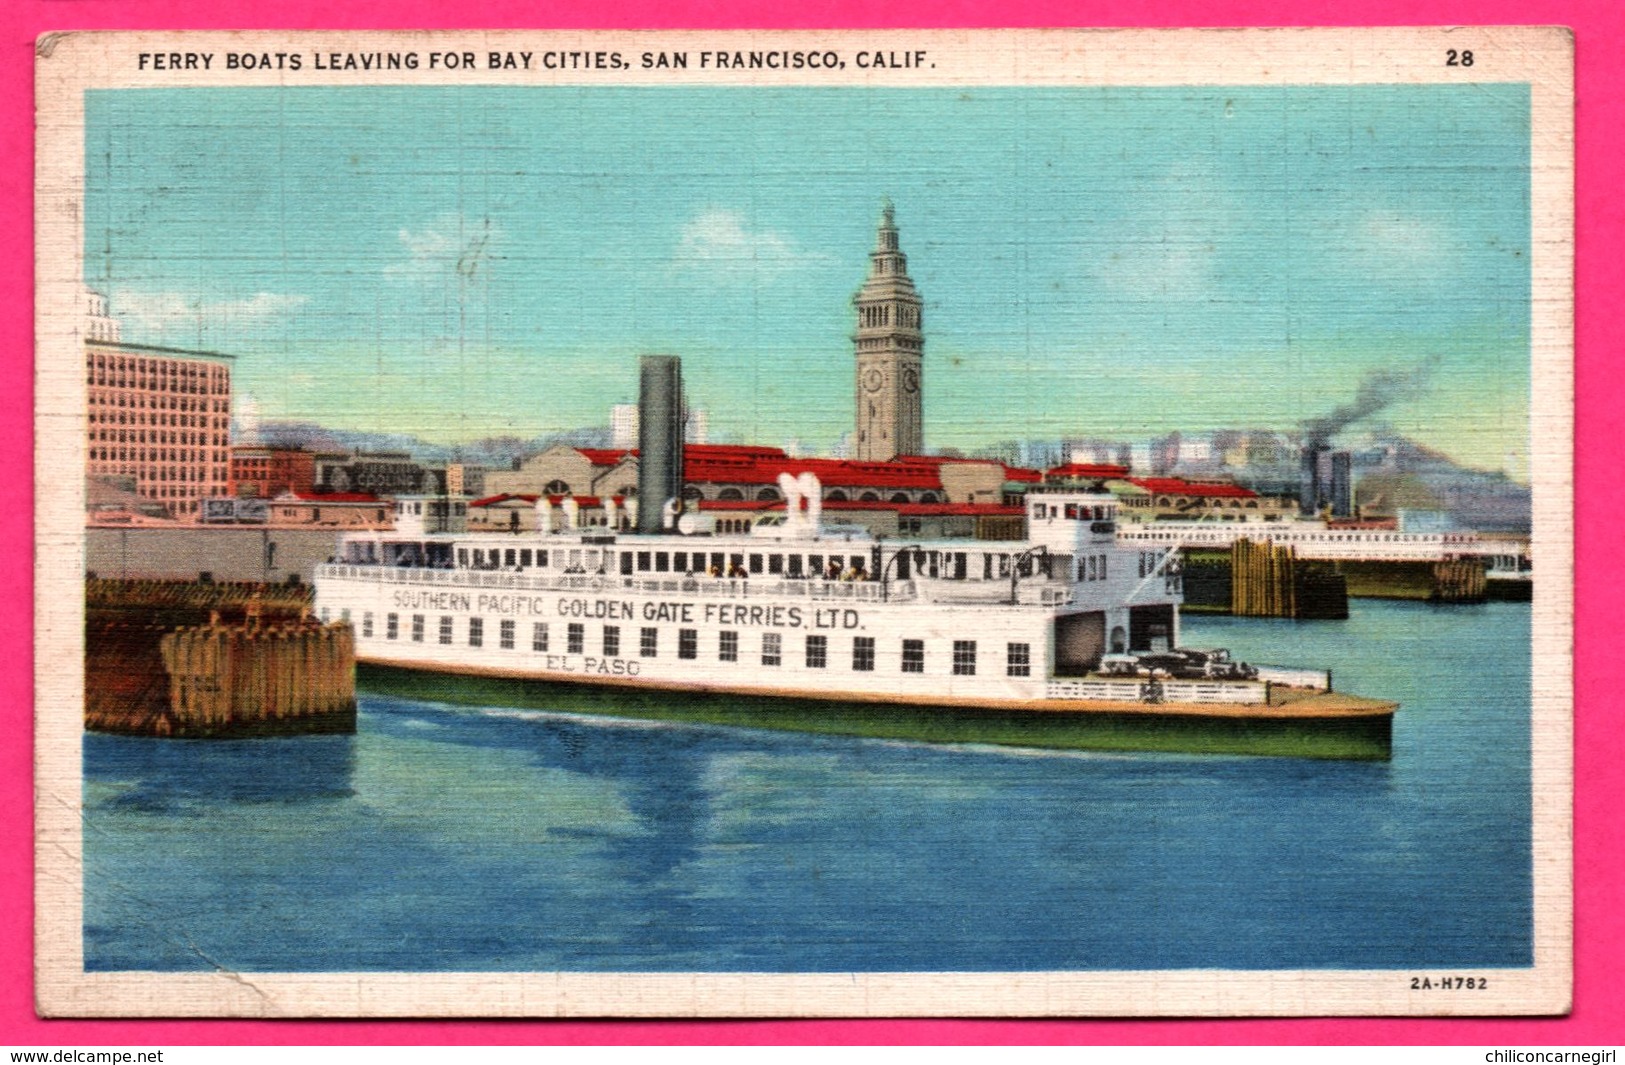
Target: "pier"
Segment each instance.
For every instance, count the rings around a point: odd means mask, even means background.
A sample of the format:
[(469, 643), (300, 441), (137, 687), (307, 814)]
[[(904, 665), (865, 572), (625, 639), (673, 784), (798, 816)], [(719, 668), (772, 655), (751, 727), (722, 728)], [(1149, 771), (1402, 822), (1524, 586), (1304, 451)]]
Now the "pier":
[(1186, 611), (1201, 613), (1227, 613), (1237, 616), (1306, 619), (1343, 619), (1348, 617), (1348, 597), (1355, 593), (1333, 563), (1300, 558), (1294, 546), (1238, 539), (1226, 551), (1186, 549), (1183, 567)]
[(353, 732), (355, 728), (354, 635), (349, 623), (322, 624), (311, 617), (309, 588), (241, 583), (93, 580), (87, 580), (85, 727), (90, 730), (163, 737), (230, 737), (311, 732)]

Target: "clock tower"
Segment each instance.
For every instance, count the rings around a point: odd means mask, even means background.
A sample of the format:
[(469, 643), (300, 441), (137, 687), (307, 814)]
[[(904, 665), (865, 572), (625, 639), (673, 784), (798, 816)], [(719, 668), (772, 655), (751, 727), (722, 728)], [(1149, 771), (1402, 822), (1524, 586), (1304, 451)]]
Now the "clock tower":
[(921, 454), (923, 447), (922, 374), (923, 341), (921, 300), (907, 272), (907, 260), (900, 248), (893, 206), (889, 200), (884, 204), (867, 279), (853, 299), (857, 321), (855, 334), (856, 382), (855, 458), (862, 461), (886, 461), (901, 455)]

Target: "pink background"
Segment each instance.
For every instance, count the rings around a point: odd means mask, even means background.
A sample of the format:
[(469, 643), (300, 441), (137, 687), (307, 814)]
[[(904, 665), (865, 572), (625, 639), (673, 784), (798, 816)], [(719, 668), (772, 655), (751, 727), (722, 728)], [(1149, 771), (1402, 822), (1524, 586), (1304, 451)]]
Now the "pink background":
[[(515, 0), (464, 3), (304, 0), (273, 5), (226, 0), (8, 0), (0, 5), (0, 265), (3, 337), (12, 387), (0, 390), (0, 528), (10, 549), (0, 559), (0, 600), (15, 623), (0, 628), (0, 718), (12, 740), (0, 747), (0, 882), (8, 889), (0, 900), (0, 1045), (369, 1044), (940, 1043), (944, 1044), (1367, 1043), (1519, 1045), (1613, 1044), (1625, 1037), (1625, 922), (1620, 915), (1625, 871), (1619, 805), (1625, 797), (1625, 729), (1616, 717), (1619, 701), (1606, 678), (1608, 602), (1622, 591), (1612, 555), (1625, 519), (1625, 494), (1607, 486), (1620, 436), (1625, 374), (1615, 367), (1625, 341), (1617, 303), (1625, 292), (1625, 73), (1625, 4), (1610, 0), (1177, 0), (1156, 4), (1093, 0), (966, 0), (937, 4), (845, 0), (756, 6), (739, 0), (559, 0), (547, 7)], [(881, 27), (1279, 25), (1441, 25), (1454, 23), (1568, 25), (1576, 31), (1577, 309), (1576, 378), (1576, 597), (1575, 996), (1568, 1018), (1515, 1020), (1030, 1021), (586, 1022), (46, 1022), (35, 1018), (32, 1001), (31, 638), (30, 516), (32, 297), (33, 39), (46, 30), (151, 28), (166, 29)]]

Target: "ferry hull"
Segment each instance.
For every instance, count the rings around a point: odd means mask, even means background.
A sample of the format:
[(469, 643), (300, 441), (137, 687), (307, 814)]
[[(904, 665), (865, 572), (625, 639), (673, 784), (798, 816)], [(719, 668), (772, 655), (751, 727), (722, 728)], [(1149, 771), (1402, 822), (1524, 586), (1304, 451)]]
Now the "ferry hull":
[(954, 744), (987, 744), (1037, 748), (1251, 755), (1386, 762), (1391, 756), (1392, 704), (1375, 704), (1366, 712), (1302, 716), (1266, 712), (1240, 713), (1228, 706), (1122, 704), (1121, 709), (1082, 704), (1066, 709), (1023, 709), (830, 699), (670, 687), (608, 685), (561, 679), (495, 675), (475, 670), (454, 672), (406, 663), (362, 663), (357, 666), (358, 691), (467, 705), (524, 707), (601, 716)]

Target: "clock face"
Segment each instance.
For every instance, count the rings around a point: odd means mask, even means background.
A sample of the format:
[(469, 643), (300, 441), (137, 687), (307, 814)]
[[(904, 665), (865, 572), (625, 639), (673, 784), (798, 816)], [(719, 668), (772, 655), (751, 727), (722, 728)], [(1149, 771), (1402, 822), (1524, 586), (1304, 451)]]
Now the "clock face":
[(912, 368), (906, 368), (903, 373), (902, 380), (903, 389), (910, 394), (918, 391), (919, 383), (918, 372)]
[(863, 375), (863, 384), (865, 389), (872, 392), (880, 390), (884, 383), (884, 377), (881, 371), (876, 368), (871, 368)]

